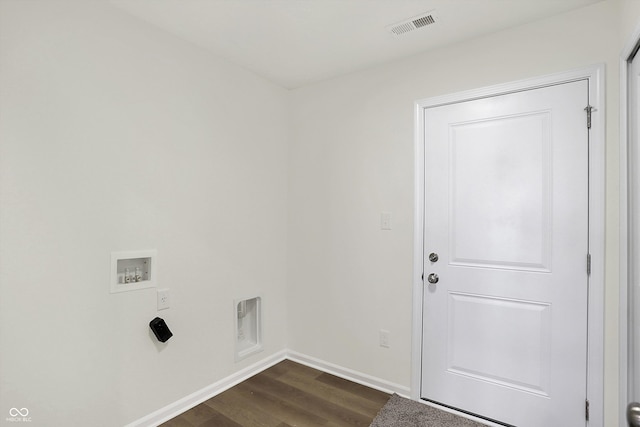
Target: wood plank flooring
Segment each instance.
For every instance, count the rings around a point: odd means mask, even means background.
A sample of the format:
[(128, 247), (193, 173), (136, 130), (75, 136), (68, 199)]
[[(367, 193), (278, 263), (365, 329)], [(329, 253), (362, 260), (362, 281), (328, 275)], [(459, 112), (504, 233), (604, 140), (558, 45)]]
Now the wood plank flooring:
[(368, 427), (379, 411), (389, 399), (390, 395), (343, 379), (291, 361), (285, 360), (161, 425), (165, 427), (309, 427), (315, 426), (342, 427), (358, 426)]

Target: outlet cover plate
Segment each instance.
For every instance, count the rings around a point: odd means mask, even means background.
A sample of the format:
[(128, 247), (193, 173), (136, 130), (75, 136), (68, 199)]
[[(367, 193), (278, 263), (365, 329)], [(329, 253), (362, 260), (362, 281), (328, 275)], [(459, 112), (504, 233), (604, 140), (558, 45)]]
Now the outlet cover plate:
[(390, 348), (390, 331), (381, 329), (379, 332), (380, 346), (381, 347), (386, 348)]
[(157, 292), (157, 310), (169, 309), (170, 305), (170, 290), (168, 289), (158, 289)]

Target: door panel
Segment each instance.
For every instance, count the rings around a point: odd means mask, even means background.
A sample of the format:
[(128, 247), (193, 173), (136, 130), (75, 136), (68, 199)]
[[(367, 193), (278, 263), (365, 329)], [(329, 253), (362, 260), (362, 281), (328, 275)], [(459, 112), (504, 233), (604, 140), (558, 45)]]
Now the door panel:
[(450, 218), (451, 263), (456, 265), (479, 266), (525, 270), (540, 270), (549, 271), (550, 249), (550, 173), (551, 167), (549, 125), (549, 112), (541, 112), (517, 116), (497, 117), (486, 120), (452, 124), (450, 128), (450, 174), (451, 196)]
[[(550, 354), (550, 344), (551, 308), (550, 304), (450, 292), (449, 297), (449, 323), (450, 331), (447, 366), (447, 371), (472, 378), (548, 397)], [(505, 361), (501, 355), (509, 353), (510, 359)], [(491, 335), (484, 332), (491, 331)], [(503, 320), (510, 319), (509, 323)]]
[(505, 423), (522, 427), (538, 427), (544, 425), (585, 426), (584, 403), (586, 396), (587, 302), (588, 280), (586, 265), (588, 249), (588, 135), (584, 109), (588, 102), (588, 82), (585, 80), (425, 109), (425, 253), (435, 252), (440, 255), (437, 263), (425, 259), (424, 272), (438, 274), (439, 282), (425, 285), (423, 307), (423, 369), (421, 390), (423, 398)]

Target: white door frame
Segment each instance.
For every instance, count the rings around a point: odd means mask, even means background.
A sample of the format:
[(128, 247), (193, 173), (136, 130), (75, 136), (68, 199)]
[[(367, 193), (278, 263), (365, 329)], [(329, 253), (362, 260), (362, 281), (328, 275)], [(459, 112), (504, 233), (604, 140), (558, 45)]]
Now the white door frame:
[(415, 102), (415, 176), (413, 298), (411, 376), (411, 399), (420, 400), (422, 329), (423, 289), (424, 200), (424, 109), (459, 102), (580, 80), (589, 79), (589, 103), (593, 108), (590, 136), (589, 173), (590, 177), (589, 194), (589, 250), (592, 261), (589, 280), (588, 311), (588, 350), (587, 397), (590, 403), (590, 417), (589, 426), (604, 427), (604, 305), (605, 263), (605, 129), (604, 64), (593, 66), (556, 74), (421, 100)]
[(633, 332), (629, 327), (629, 322), (632, 314), (628, 298), (632, 284), (629, 280), (629, 253), (628, 248), (633, 239), (640, 239), (640, 232), (633, 236), (628, 236), (629, 226), (628, 222), (629, 216), (628, 191), (630, 190), (628, 180), (630, 167), (640, 167), (640, 165), (628, 165), (628, 146), (630, 142), (628, 138), (628, 75), (627, 62), (640, 42), (640, 26), (638, 26), (622, 50), (620, 58), (620, 249), (620, 282), (619, 295), (620, 299), (619, 310), (620, 314), (619, 325), (619, 339), (620, 345), (619, 358), (619, 423), (620, 427), (627, 427), (627, 422), (625, 417), (626, 407), (630, 399), (630, 387), (634, 385), (628, 383), (630, 357), (629, 352), (632, 348)]

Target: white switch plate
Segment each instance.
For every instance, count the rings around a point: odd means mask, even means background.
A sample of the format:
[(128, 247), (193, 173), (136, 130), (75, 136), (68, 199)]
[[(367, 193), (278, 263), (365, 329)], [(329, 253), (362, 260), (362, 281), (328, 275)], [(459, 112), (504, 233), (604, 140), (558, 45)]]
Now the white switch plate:
[(170, 293), (169, 289), (158, 289), (157, 292), (157, 310), (169, 309), (170, 305)]
[(384, 230), (390, 230), (392, 229), (391, 224), (391, 212), (382, 212), (381, 215), (381, 229)]
[(386, 348), (390, 348), (390, 331), (381, 329), (379, 332), (379, 336), (380, 346)]

